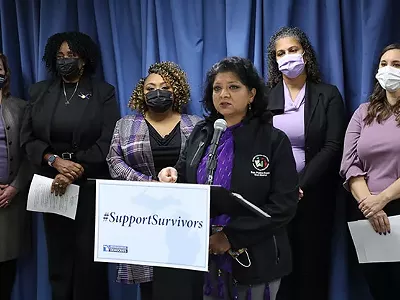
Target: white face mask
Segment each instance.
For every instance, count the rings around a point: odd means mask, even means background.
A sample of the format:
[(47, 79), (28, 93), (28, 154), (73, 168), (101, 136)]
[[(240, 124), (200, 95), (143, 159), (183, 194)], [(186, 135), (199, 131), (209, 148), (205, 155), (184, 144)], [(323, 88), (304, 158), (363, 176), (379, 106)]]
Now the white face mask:
[(391, 66), (386, 66), (379, 69), (377, 75), (376, 73), (376, 78), (383, 89), (384, 89), (389, 92), (394, 92), (400, 89), (400, 69), (395, 68)]

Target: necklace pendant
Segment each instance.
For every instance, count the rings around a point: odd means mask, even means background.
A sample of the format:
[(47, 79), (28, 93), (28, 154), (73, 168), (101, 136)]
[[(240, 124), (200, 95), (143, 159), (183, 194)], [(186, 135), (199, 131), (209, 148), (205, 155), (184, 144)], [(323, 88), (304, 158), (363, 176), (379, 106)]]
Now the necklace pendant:
[(65, 102), (65, 105), (69, 105), (70, 103), (67, 99)]

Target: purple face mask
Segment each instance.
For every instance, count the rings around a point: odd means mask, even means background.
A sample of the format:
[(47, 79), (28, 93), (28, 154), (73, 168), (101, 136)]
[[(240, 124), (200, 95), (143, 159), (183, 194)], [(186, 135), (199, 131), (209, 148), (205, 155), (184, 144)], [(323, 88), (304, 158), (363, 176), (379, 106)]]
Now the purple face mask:
[(280, 71), (288, 77), (291, 78), (295, 78), (297, 77), (303, 72), (305, 65), (303, 58), (303, 54), (299, 54), (295, 53), (296, 54), (288, 54), (281, 58), (277, 60), (278, 66)]

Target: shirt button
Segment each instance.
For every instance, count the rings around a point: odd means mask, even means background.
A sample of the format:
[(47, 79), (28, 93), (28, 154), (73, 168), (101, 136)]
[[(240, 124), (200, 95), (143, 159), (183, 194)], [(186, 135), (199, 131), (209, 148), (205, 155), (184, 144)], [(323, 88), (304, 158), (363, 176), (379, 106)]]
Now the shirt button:
[(12, 141), (9, 141), (8, 144), (11, 145), (12, 145)]
[(7, 126), (6, 129), (9, 130), (10, 130), (10, 126)]
[(13, 157), (10, 157), (10, 161), (13, 161)]

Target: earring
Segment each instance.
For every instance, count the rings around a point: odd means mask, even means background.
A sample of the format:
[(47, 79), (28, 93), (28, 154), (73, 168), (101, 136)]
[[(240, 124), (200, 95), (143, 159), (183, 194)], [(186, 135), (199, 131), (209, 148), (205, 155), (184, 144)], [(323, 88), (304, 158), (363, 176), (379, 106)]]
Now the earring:
[(251, 103), (249, 103), (248, 105), (248, 109), (250, 112), (251, 108)]

